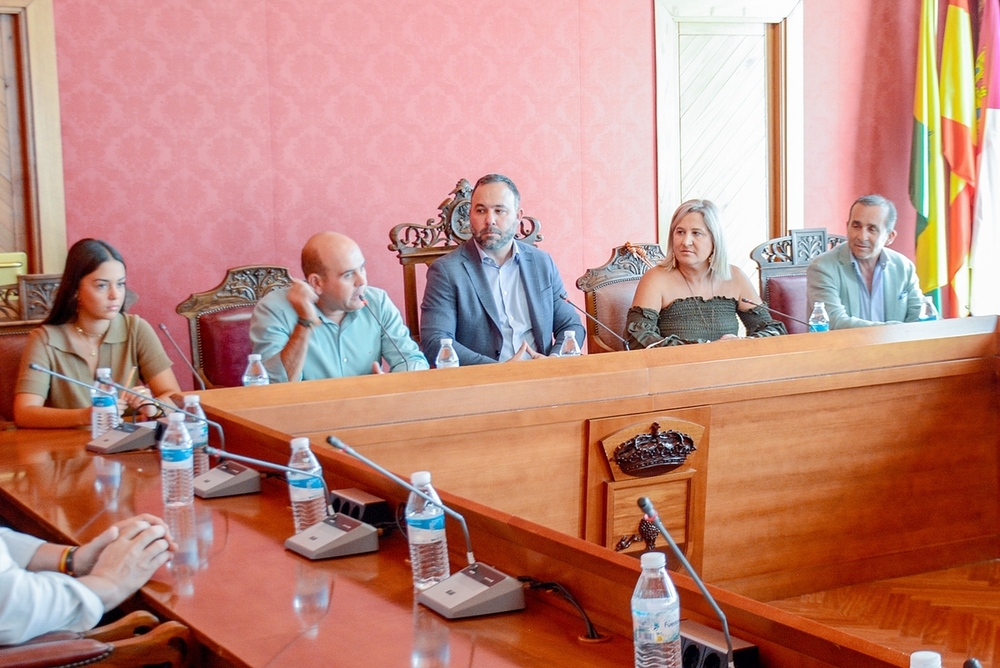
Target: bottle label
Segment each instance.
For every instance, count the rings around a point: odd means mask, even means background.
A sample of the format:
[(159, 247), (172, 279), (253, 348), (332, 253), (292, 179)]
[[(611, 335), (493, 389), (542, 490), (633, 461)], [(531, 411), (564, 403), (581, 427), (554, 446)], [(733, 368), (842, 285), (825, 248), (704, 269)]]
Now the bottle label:
[(445, 529), (445, 518), (443, 513), (428, 517), (407, 517), (409, 543), (414, 544), (428, 544), (436, 542), (440, 540), (444, 537)]
[(113, 408), (115, 404), (114, 398), (108, 395), (95, 393), (92, 398), (92, 406), (96, 408)]
[(208, 431), (206, 423), (195, 422), (185, 423), (185, 424), (194, 447), (201, 447), (207, 444), (208, 440)]
[(178, 469), (191, 468), (193, 465), (193, 448), (189, 446), (180, 448), (170, 447), (163, 447), (161, 444), (161, 469)]
[(829, 323), (809, 323), (809, 332), (824, 332), (829, 331)]
[(653, 643), (658, 644), (669, 643), (679, 639), (680, 634), (679, 627), (679, 610), (677, 608), (653, 612), (649, 612), (633, 610), (634, 641), (636, 645)]
[(293, 475), (289, 473), (288, 478), (290, 493), (290, 498), (292, 502), (307, 501), (323, 498), (323, 488), (320, 479), (316, 477)]

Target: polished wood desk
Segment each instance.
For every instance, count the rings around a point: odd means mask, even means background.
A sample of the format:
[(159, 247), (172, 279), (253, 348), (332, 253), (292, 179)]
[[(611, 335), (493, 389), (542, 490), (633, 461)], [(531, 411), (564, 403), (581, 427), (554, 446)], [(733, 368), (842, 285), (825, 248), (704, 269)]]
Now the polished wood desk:
[[(445, 493), (444, 498), (468, 518), (478, 559), (516, 575), (525, 574), (566, 583), (600, 627), (614, 635), (609, 643), (590, 645), (577, 641), (584, 628), (578, 617), (550, 595), (529, 592), (526, 612), (448, 622), (413, 604), (405, 541), (397, 532), (381, 539), (379, 553), (312, 563), (281, 548), (293, 528), (284, 482), (268, 479), (260, 495), (195, 502), (192, 512), (178, 517), (168, 516), (183, 550), (172, 567), (161, 569), (141, 593), (142, 603), (160, 615), (186, 623), (206, 649), (205, 664), (248, 666), (407, 666), (415, 643), (441, 658), (436, 666), (590, 666), (631, 665), (629, 598), (639, 571), (637, 561)], [(138, 512), (162, 513), (157, 455), (151, 452), (96, 457), (82, 450), (88, 435), (79, 430), (71, 432), (20, 431), (0, 433), (0, 452), (30, 453), (28, 464), (13, 463), (8, 455), (0, 468), (1, 515), (19, 527), (54, 540), (84, 542), (114, 522)], [(715, 593), (737, 635), (758, 643), (767, 666), (906, 666), (907, 656), (716, 588)], [(676, 575), (685, 617), (710, 623), (711, 613), (688, 578)], [(296, 591), (328, 599), (328, 611), (315, 614), (296, 611)], [(454, 566), (463, 547), (458, 529), (448, 526)], [(347, 461), (333, 479), (365, 473)], [(107, 485), (108, 470), (117, 471), (120, 483)], [(378, 482), (361, 475), (353, 482), (360, 484)]]

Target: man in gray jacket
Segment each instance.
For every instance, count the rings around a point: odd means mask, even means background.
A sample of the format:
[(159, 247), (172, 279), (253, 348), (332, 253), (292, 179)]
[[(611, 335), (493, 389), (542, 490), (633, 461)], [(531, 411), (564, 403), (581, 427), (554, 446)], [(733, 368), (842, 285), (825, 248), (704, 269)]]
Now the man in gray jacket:
[(807, 268), (807, 297), (810, 308), (814, 302), (824, 302), (829, 316), (831, 329), (839, 329), (918, 320), (922, 296), (914, 264), (903, 255), (885, 247), (895, 239), (896, 208), (891, 201), (881, 195), (873, 194), (858, 198), (852, 205), (847, 226), (847, 242), (814, 258)]

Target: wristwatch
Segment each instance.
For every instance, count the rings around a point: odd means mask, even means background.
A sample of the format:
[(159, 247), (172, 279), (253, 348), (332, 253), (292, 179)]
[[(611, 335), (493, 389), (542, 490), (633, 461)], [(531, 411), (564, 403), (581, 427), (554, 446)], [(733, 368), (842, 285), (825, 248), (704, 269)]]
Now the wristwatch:
[(297, 324), (304, 328), (309, 329), (318, 323), (304, 318), (298, 318)]

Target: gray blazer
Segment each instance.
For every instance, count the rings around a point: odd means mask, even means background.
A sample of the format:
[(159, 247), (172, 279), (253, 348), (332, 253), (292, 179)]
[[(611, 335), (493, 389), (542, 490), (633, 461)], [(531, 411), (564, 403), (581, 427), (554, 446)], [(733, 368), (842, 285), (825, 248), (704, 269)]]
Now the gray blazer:
[[(502, 348), (499, 310), (494, 301), (474, 239), (434, 262), (428, 269), (426, 285), (421, 307), (420, 335), (421, 347), (431, 362), (436, 359), (441, 338), (452, 338), (462, 366), (497, 362)], [(585, 333), (577, 313), (561, 297), (565, 292), (561, 278), (551, 256), (533, 246), (517, 241), (520, 258), (519, 268), (527, 299), (533, 334), (539, 352), (547, 355), (561, 346), (563, 331), (574, 329), (578, 342), (583, 342)]]
[[(807, 299), (809, 312), (816, 301), (824, 301), (829, 316), (831, 329), (837, 329), (877, 325), (882, 323), (865, 320), (855, 316), (860, 311), (860, 295), (861, 285), (851, 261), (852, 257), (849, 245), (845, 243), (814, 258), (807, 267)], [(887, 323), (912, 322), (918, 321), (922, 296), (914, 264), (903, 255), (885, 247), (882, 252), (886, 254), (887, 261), (882, 280), (885, 303), (884, 312)]]

